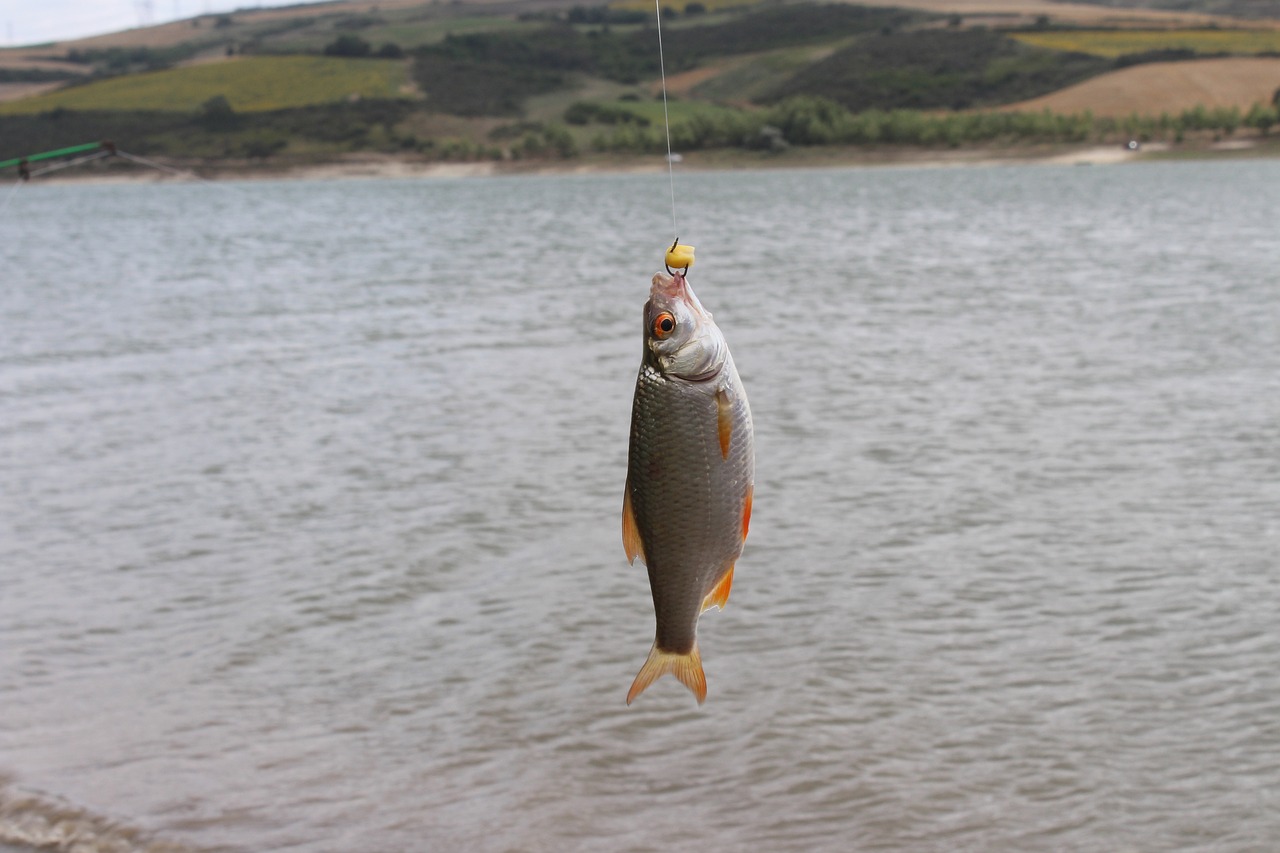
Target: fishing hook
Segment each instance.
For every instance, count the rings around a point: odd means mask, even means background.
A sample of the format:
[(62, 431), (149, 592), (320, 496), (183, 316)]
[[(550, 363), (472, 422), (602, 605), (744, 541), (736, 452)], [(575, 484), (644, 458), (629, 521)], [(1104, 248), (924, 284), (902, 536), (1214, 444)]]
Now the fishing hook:
[[(677, 275), (677, 272), (671, 268), (668, 264), (664, 263), (664, 266), (667, 270), (668, 274), (673, 276)], [(691, 265), (686, 265), (679, 274), (683, 277), (686, 277)], [(668, 252), (674, 251), (679, 244), (679, 240), (677, 236)]]

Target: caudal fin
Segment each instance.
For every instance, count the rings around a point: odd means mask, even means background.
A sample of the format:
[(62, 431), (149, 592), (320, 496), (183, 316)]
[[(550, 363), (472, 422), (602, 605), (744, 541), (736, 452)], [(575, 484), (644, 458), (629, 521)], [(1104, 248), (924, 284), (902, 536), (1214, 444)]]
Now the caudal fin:
[(626, 701), (628, 705), (651, 684), (665, 674), (672, 674), (693, 693), (700, 705), (704, 702), (706, 695), (706, 680), (696, 642), (687, 654), (671, 653), (660, 650), (655, 641), (647, 659), (637, 675), (628, 693)]

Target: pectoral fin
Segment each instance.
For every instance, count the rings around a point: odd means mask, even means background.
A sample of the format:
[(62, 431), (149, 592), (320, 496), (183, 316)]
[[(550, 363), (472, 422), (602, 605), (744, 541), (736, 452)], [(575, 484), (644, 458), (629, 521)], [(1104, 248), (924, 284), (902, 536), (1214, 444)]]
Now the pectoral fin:
[(727, 392), (722, 388), (716, 391), (718, 439), (723, 458), (727, 459), (732, 436), (733, 416), (732, 402)]
[(622, 538), (629, 564), (634, 564), (634, 560), (638, 557), (645, 563), (643, 546), (635, 520), (631, 499), (631, 491), (628, 478), (624, 491), (624, 499), (622, 517)]

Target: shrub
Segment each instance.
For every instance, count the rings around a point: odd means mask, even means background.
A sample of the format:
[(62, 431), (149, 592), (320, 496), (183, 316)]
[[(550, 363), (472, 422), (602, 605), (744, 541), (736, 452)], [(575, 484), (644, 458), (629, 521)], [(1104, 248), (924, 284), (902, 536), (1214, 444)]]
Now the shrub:
[(343, 34), (325, 47), (323, 51), (324, 55), (342, 57), (368, 57), (372, 52), (372, 46), (363, 39), (353, 34)]
[(244, 156), (255, 159), (265, 159), (286, 148), (289, 141), (278, 133), (265, 132), (257, 134), (246, 139), (240, 144)]
[(227, 99), (224, 95), (216, 95), (205, 101), (201, 106), (199, 112), (199, 124), (207, 130), (217, 132), (234, 130), (239, 124), (239, 118)]
[(1277, 112), (1276, 108), (1255, 103), (1243, 119), (1245, 125), (1259, 130), (1263, 136), (1268, 136), (1271, 127), (1277, 122)]
[(611, 124), (633, 123), (647, 127), (650, 123), (649, 119), (628, 110), (591, 102), (576, 102), (567, 109), (564, 114), (564, 119), (567, 123), (575, 125), (585, 125), (590, 123)]

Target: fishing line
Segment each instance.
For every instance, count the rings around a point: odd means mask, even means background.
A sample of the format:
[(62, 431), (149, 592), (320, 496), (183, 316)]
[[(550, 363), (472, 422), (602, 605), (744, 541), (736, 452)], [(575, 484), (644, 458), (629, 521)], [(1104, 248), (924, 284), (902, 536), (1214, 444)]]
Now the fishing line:
[(4, 197), (3, 202), (0, 202), (0, 212), (4, 211), (8, 206), (16, 194), (17, 190), (22, 186), (23, 182), (20, 178), (14, 182), (9, 191)]
[(33, 178), (74, 166), (80, 165), (90, 161), (113, 155), (111, 151), (100, 151), (93, 154), (47, 166), (30, 172), (30, 177)]
[(660, 0), (655, 0), (655, 9), (657, 20), (657, 28), (663, 101), (664, 119), (671, 199), (673, 234), (674, 240), (678, 243), (678, 228), (677, 224), (673, 165), (668, 107), (668, 102), (661, 28), (661, 13)]
[(171, 173), (186, 178), (213, 184), (217, 183), (203, 178), (193, 172), (176, 168), (136, 155), (123, 151), (117, 151), (118, 155), (125, 159), (135, 163)]

